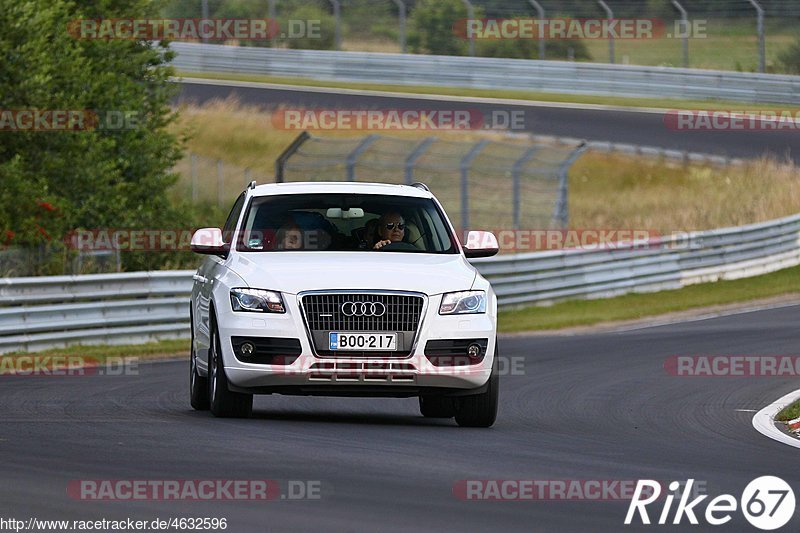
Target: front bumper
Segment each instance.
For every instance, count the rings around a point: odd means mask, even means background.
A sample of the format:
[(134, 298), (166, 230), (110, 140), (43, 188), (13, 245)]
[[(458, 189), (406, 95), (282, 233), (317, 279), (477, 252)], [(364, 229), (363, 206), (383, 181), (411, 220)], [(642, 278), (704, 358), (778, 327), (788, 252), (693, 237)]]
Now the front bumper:
[[(387, 396), (411, 396), (429, 393), (458, 395), (468, 392), (478, 392), (488, 381), (491, 372), (495, 350), (496, 317), (490, 313), (452, 316), (443, 316), (438, 313), (442, 295), (429, 297), (418, 331), (416, 341), (410, 355), (404, 357), (375, 355), (354, 357), (343, 354), (336, 357), (321, 357), (316, 355), (311, 344), (297, 296), (284, 294), (286, 314), (264, 314), (233, 312), (229, 306), (222, 305), (217, 309), (220, 340), (225, 371), (232, 389), (240, 392), (269, 393)], [(236, 357), (232, 344), (232, 337), (265, 337), (299, 339), (301, 353), (284, 359), (291, 364), (254, 364), (243, 362)], [(475, 364), (452, 366), (436, 366), (424, 355), (428, 340), (469, 339), (488, 338), (488, 344), (482, 360)]]

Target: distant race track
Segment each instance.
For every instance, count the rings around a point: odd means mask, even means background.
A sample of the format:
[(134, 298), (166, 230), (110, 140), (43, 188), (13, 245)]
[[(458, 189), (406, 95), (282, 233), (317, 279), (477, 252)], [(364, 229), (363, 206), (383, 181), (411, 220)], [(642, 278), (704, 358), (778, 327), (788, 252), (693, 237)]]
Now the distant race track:
[[(223, 99), (234, 96), (243, 103), (271, 108), (281, 105), (311, 108), (368, 108), (441, 110), (476, 109), (487, 112), (494, 110), (522, 110), (525, 114), (524, 124), (527, 131), (539, 134), (623, 143), (741, 158), (757, 157), (767, 153), (780, 158), (789, 157), (800, 163), (800, 129), (784, 129), (780, 131), (673, 131), (664, 124), (664, 112), (653, 112), (589, 109), (581, 109), (555, 104), (537, 104), (523, 105), (500, 103), (494, 104), (424, 99), (413, 96), (386, 96), (338, 94), (336, 89), (325, 90), (296, 88), (284, 89), (261, 87), (257, 84), (214, 82), (210, 84), (183, 80), (178, 101), (201, 103), (214, 99)], [(719, 108), (710, 102), (709, 109)]]

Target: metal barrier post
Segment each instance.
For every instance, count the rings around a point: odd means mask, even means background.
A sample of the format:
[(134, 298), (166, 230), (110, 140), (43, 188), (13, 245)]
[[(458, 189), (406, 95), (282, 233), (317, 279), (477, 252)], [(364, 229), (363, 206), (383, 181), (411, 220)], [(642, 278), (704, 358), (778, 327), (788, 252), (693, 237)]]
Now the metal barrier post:
[(311, 136), (307, 131), (303, 131), (281, 154), (276, 160), (275, 165), (275, 182), (280, 183), (284, 182), (285, 174), (284, 176), (286, 162), (292, 155), (298, 151), (302, 144), (306, 142)]
[(276, 10), (276, 6), (275, 4), (277, 0), (268, 0), (268, 17), (270, 20), (270, 27), (274, 32), (270, 37), (270, 46), (275, 48), (277, 43), (277, 39), (280, 33), (280, 31), (277, 20)]
[(469, 192), (468, 179), (469, 167), (474, 159), (480, 152), (490, 141), (483, 139), (470, 149), (470, 150), (462, 159), (460, 163), (461, 183), (461, 230), (464, 231), (468, 229), (469, 223)]
[(405, 160), (405, 183), (409, 185), (413, 184), (413, 168), (418, 160), (436, 139), (436, 137), (427, 137), (420, 142), (413, 150)]
[(672, 0), (673, 6), (680, 12), (682, 24), (682, 37), (683, 59), (683, 67), (688, 69), (689, 65), (688, 38), (690, 29), (687, 12), (677, 0)]
[[(468, 19), (471, 20), (475, 18), (474, 12), (474, 8), (470, 1), (471, 0), (462, 0), (463, 4), (467, 7), (468, 15)], [(469, 55), (475, 57), (475, 44), (474, 35), (468, 35), (469, 39)], [(469, 25), (466, 26), (469, 27)]]
[(341, 50), (341, 25), (340, 8), (340, 4), (339, 0), (329, 0), (333, 7), (333, 11), (335, 20), (335, 50)]
[[(536, 0), (529, 0), (529, 2), (534, 8), (537, 12), (537, 17), (542, 21), (545, 17), (545, 12), (543, 8), (540, 3)], [(544, 36), (541, 30), (538, 37), (539, 45), (539, 59), (544, 61), (545, 57), (545, 43)]]
[(568, 171), (571, 166), (577, 159), (588, 147), (587, 142), (581, 142), (560, 166), (558, 171), (559, 187), (559, 194), (553, 217), (558, 223), (561, 228), (567, 228), (569, 216), (568, 203)]
[(514, 229), (520, 229), (521, 211), (521, 194), (520, 173), (525, 164), (531, 160), (540, 147), (535, 146), (530, 148), (514, 163), (512, 168), (513, 192), (513, 223)]
[(407, 52), (406, 35), (406, 6), (403, 0), (393, 0), (398, 8), (399, 24), (399, 37), (401, 52), (405, 53)]
[(217, 177), (218, 181), (217, 194), (218, 206), (223, 208), (224, 200), (224, 179), (223, 164), (222, 160), (218, 159), (217, 162)]
[(355, 165), (359, 156), (373, 143), (381, 136), (372, 133), (362, 140), (348, 155), (346, 160), (347, 176), (347, 181), (355, 181)]
[[(613, 12), (606, 2), (602, 0), (598, 0), (598, 4), (603, 8), (606, 13), (607, 19), (612, 20), (614, 17)], [(615, 56), (614, 41), (613, 37), (609, 36), (609, 53), (610, 63), (613, 64), (615, 63)]]
[(749, 1), (757, 11), (757, 28), (759, 43), (759, 73), (765, 73), (765, 40), (764, 17), (764, 10), (756, 0), (749, 0)]

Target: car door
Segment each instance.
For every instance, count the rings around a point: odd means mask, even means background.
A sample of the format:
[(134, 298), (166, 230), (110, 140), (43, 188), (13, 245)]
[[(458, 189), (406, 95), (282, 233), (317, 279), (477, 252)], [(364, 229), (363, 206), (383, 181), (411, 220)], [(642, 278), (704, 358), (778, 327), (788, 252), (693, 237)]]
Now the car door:
[[(210, 306), (215, 280), (220, 279), (225, 273), (227, 260), (219, 256), (212, 255), (207, 257), (194, 276), (194, 287), (193, 294), (195, 294), (193, 311), (195, 331), (195, 348), (198, 359), (197, 363), (201, 373), (205, 374), (207, 370), (207, 356), (210, 345)], [(222, 229), (224, 239), (232, 245), (235, 238), (235, 231), (246, 201), (246, 192), (243, 192), (237, 199)]]

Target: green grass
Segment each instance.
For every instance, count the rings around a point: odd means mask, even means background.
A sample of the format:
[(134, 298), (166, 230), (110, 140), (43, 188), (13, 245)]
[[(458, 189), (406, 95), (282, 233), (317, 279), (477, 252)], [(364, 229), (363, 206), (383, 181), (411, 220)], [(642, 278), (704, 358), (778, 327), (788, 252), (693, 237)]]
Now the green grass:
[(778, 295), (800, 293), (800, 267), (793, 267), (772, 273), (745, 279), (700, 284), (674, 290), (642, 294), (631, 294), (607, 299), (567, 301), (544, 307), (531, 307), (500, 312), (498, 329), (502, 332), (518, 332), (536, 330), (553, 330), (568, 327), (598, 324), (603, 322), (636, 319), (696, 308), (741, 302)]
[(800, 417), (800, 400), (796, 400), (796, 401), (784, 408), (776, 415), (775, 420), (780, 421), (786, 422)]
[[(166, 340), (144, 344), (130, 345), (76, 345), (65, 348), (52, 349), (36, 353), (37, 356), (66, 356), (83, 357), (101, 362), (110, 358), (129, 357), (135, 357), (141, 359), (157, 359), (163, 357), (189, 353), (189, 341), (185, 339), (180, 340)], [(0, 358), (12, 358), (30, 354), (23, 352), (8, 353), (0, 356)]]
[(314, 80), (306, 78), (247, 74), (179, 71), (178, 75), (184, 77), (304, 86), (397, 92), (412, 94), (433, 94), (451, 96), (497, 98), (562, 103), (590, 104), (599, 105), (631, 107), (648, 107), (662, 109), (686, 109), (705, 110), (711, 107), (728, 110), (753, 111), (778, 109), (782, 110), (799, 111), (800, 107), (770, 105), (764, 104), (744, 104), (740, 102), (729, 102), (721, 100), (695, 101), (671, 99), (641, 98), (552, 93), (517, 90), (480, 89), (434, 86), (398, 85)]

